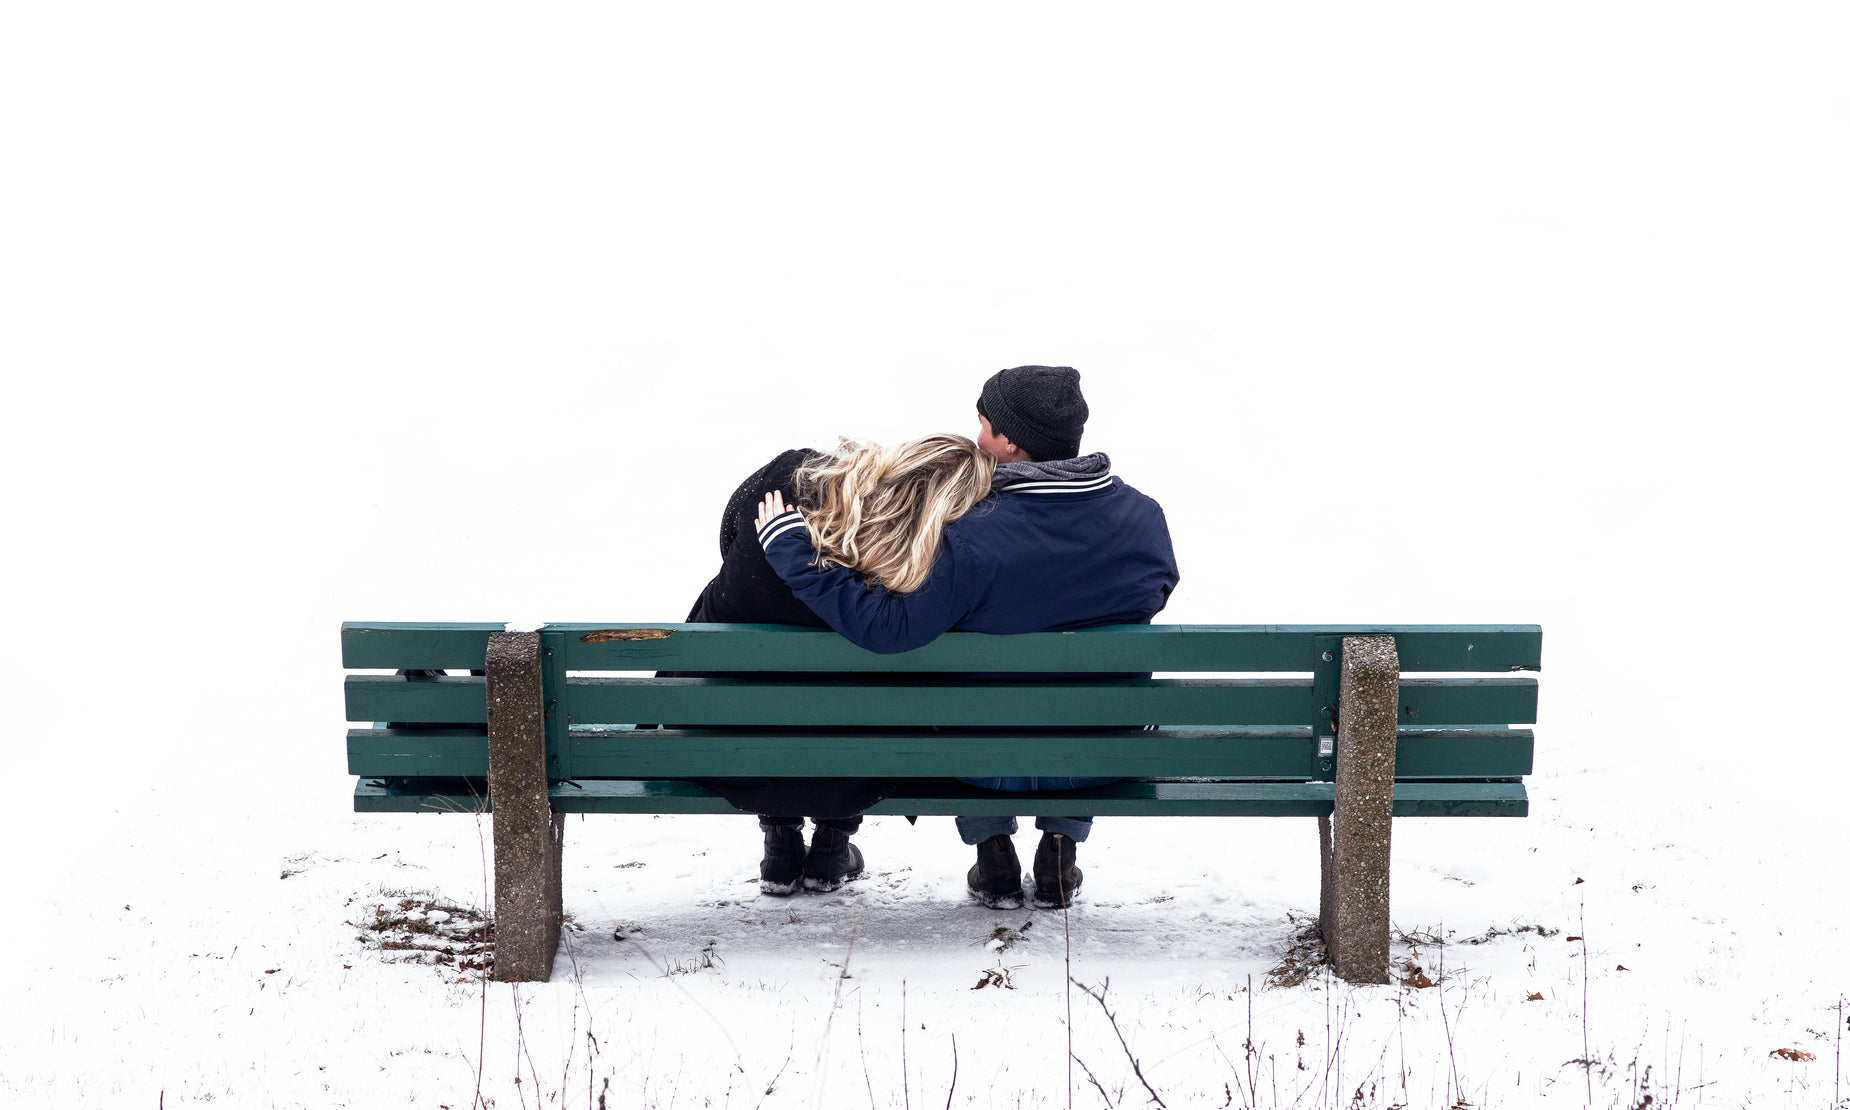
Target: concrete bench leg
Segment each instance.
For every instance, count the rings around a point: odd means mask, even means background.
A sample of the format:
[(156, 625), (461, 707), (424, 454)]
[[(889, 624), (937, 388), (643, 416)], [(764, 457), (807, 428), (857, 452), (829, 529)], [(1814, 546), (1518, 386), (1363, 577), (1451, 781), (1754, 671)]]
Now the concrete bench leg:
[(549, 979), (560, 938), (562, 915), (562, 818), (551, 813), (546, 761), (540, 639), (537, 633), (491, 633), (487, 654), (486, 676), (495, 884), (494, 928), (495, 950), (494, 978), (499, 981), (544, 981)]
[(1398, 656), (1392, 637), (1346, 637), (1343, 642), (1338, 727), (1334, 816), (1318, 819), (1322, 861), (1321, 926), (1328, 954), (1337, 976), (1354, 983), (1388, 982), (1389, 920), (1389, 870), (1398, 709)]

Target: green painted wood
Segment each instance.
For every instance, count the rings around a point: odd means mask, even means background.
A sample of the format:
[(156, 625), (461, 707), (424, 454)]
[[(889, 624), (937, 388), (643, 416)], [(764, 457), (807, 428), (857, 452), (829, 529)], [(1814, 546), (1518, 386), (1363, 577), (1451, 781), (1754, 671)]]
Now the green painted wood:
[[(950, 683), (931, 680), (754, 682), (742, 679), (632, 679), (586, 678), (569, 680), (565, 709), (574, 724), (668, 722), (705, 726), (748, 726), (770, 721), (793, 726), (874, 727), (916, 725), (1020, 727), (1174, 725), (1277, 725), (1311, 721), (1318, 710), (1310, 679), (1192, 679), (1102, 680), (1090, 684)], [(1500, 676), (1405, 680), (1401, 687), (1401, 723), (1424, 726), (1533, 723), (1537, 700), (1535, 679)]]
[(346, 622), (341, 628), (342, 666), (348, 669), (483, 669), (488, 634), (506, 629), (505, 623), (400, 623)]
[(618, 732), (575, 731), (572, 738), (581, 778), (667, 778), (715, 775), (769, 776), (970, 777), (1009, 776), (1163, 776), (1307, 778), (1318, 776), (1314, 742), (1308, 734), (1282, 735), (1256, 730), (1173, 730), (1061, 735), (981, 732), (926, 732), (895, 735), (863, 734), (742, 735), (721, 731), (626, 730)]
[(1336, 720), (1339, 703), (1342, 636), (1314, 636), (1312, 643), (1312, 653), (1315, 659), (1313, 674), (1313, 700), (1314, 710), (1313, 727), (1318, 735), (1334, 737), (1337, 731)]
[(485, 679), (477, 676), (453, 676), (438, 678), (416, 679), (392, 675), (348, 675), (344, 681), (347, 721), (428, 722), (450, 724), (486, 724)]
[(1529, 813), (1528, 797), (1523, 783), (1400, 783), (1396, 782), (1393, 817), (1526, 817)]
[(451, 729), (405, 730), (375, 728), (348, 730), (348, 774), (362, 776), (395, 777), (486, 777), (488, 770), (488, 745), (484, 729)]
[[(960, 732), (901, 734), (741, 734), (723, 731), (575, 730), (571, 739), (582, 778), (666, 778), (720, 775), (917, 777), (1076, 776), (1330, 779), (1332, 772), (1321, 769), (1314, 739), (1306, 729), (1281, 732), (1252, 728), (1208, 729), (1184, 728), (1099, 734), (1043, 734)], [(1497, 733), (1412, 734), (1399, 742), (1399, 758), (1407, 778), (1515, 778), (1531, 771), (1534, 743), (1529, 735), (1506, 731)]]
[[(1132, 782), (1068, 793), (1006, 794), (980, 791), (955, 783), (923, 783), (870, 809), (868, 813), (913, 815), (1230, 816), (1328, 816), (1333, 810), (1334, 785), (1324, 783)], [(740, 813), (706, 789), (684, 781), (627, 781), (557, 783), (550, 795), (556, 813), (714, 813), (738, 817)], [(1521, 783), (1412, 783), (1395, 785), (1394, 816), (1527, 816), (1527, 794)], [(380, 780), (360, 779), (355, 792), (356, 812), (473, 812), (483, 803), (462, 780), (421, 780), (390, 788)]]
[(1402, 729), (1398, 734), (1396, 748), (1396, 780), (1412, 779), (1477, 778), (1498, 779), (1517, 778), (1533, 773), (1534, 753), (1534, 734), (1527, 729), (1459, 730)]
[[(1121, 626), (1070, 632), (998, 636), (952, 632), (912, 652), (882, 656), (857, 647), (828, 630), (765, 625), (616, 624), (549, 624), (544, 630), (567, 633), (567, 666), (572, 670), (697, 671), (777, 670), (854, 672), (877, 671), (1189, 672), (1312, 671), (1320, 655), (1319, 637), (1355, 635), (1395, 635), (1402, 671), (1492, 672), (1540, 668), (1541, 628), (1535, 625), (1313, 626), (1267, 625), (1181, 626)], [(609, 638), (629, 634), (645, 635), (640, 639)]]
[[(658, 626), (667, 632), (636, 640), (587, 634), (618, 626), (554, 625), (542, 634), (554, 651), (548, 685), (578, 722), (652, 720), (744, 726), (771, 719), (808, 730), (570, 730), (557, 707), (550, 730), (555, 768), (581, 775), (552, 789), (558, 812), (735, 812), (680, 774), (904, 774), (918, 778), (874, 813), (1318, 815), (1330, 813), (1332, 791), (1327, 776), (1312, 747), (1319, 708), (1314, 678), (964, 684), (918, 672), (1334, 671), (1320, 655), (1344, 635), (1393, 634), (1403, 670), (1395, 816), (1526, 816), (1527, 794), (1516, 778), (1533, 770), (1533, 737), (1527, 730), (1481, 727), (1534, 721), (1538, 690), (1526, 678), (1429, 679), (1416, 672), (1540, 669), (1538, 626), (1139, 626), (1005, 637), (955, 633), (903, 656), (875, 656), (826, 631), (763, 626)], [(361, 777), (354, 804), (362, 812), (476, 811), (487, 767), (484, 729), (350, 729), (349, 768)], [(494, 624), (352, 624), (342, 626), (343, 665), (356, 669), (480, 669)], [(482, 724), (486, 715), (482, 679), (354, 675), (345, 685), (348, 719)], [(944, 775), (1133, 773), (1139, 780), (1079, 794), (999, 795), (925, 776)], [(780, 670), (899, 674), (870, 684), (822, 674), (805, 681), (563, 679), (566, 670)], [(1132, 725), (1149, 721), (1180, 727), (1112, 735), (830, 732), (830, 725)]]
[[(662, 778), (730, 775), (753, 776), (985, 777), (1014, 775), (1329, 779), (1331, 772), (1321, 769), (1309, 729), (1172, 729), (1104, 734), (941, 733), (883, 734), (646, 730), (577, 728), (568, 743), (581, 778)], [(367, 777), (487, 776), (487, 737), (481, 729), (412, 730), (354, 729), (348, 732), (348, 773)], [(1404, 730), (1398, 739), (1397, 772), (1402, 779), (1516, 778), (1533, 772), (1533, 736), (1528, 730)]]
[[(1318, 638), (1382, 634), (1395, 636), (1403, 672), (1435, 671), (1480, 672), (1540, 669), (1541, 628), (1533, 625), (1197, 626), (1131, 626), (1009, 636), (951, 633), (915, 651), (889, 657), (867, 652), (826, 630), (767, 625), (556, 624), (541, 629), (564, 636), (570, 670), (643, 670), (1004, 671), (1311, 671), (1320, 657)], [(341, 627), (343, 666), (350, 669), (482, 669), (488, 634), (506, 627), (500, 623), (348, 622)], [(648, 632), (653, 629), (670, 633), (657, 639), (584, 641), (586, 636), (615, 631)]]
[(357, 780), (354, 798), (355, 813), (486, 813), (491, 811), (485, 779), (442, 778), (390, 779), (363, 777)]
[(568, 682), (563, 641), (567, 638), (559, 633), (541, 632), (541, 673), (544, 720), (543, 725), (549, 779), (568, 779), (579, 774), (572, 761), (570, 747), (566, 740), (569, 724), (568, 714), (560, 708)]
[(1456, 678), (1403, 678), (1400, 683), (1400, 708), (1399, 722), (1401, 726), (1440, 726), (1535, 723), (1539, 693), (1536, 680), (1525, 677), (1500, 676)]
[(747, 726), (772, 721), (791, 726), (883, 727), (908, 725), (1025, 727), (1296, 723), (1308, 720), (1311, 710), (1309, 681), (1292, 679), (1251, 679), (1101, 680), (1091, 684), (1021, 683), (949, 683), (926, 679), (879, 681), (754, 682), (737, 679), (627, 679), (585, 678), (569, 683), (565, 709), (574, 724), (664, 722), (709, 726)]

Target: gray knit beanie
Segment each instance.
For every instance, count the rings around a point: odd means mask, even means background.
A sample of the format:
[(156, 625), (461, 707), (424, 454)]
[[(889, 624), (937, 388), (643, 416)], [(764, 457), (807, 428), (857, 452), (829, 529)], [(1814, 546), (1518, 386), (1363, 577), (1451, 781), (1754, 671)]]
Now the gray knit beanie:
[(1047, 461), (1076, 458), (1089, 411), (1079, 387), (1080, 374), (1072, 367), (1021, 366), (999, 371), (985, 382), (977, 404), (977, 412), (988, 420), (993, 431), (1004, 436), (1036, 460)]

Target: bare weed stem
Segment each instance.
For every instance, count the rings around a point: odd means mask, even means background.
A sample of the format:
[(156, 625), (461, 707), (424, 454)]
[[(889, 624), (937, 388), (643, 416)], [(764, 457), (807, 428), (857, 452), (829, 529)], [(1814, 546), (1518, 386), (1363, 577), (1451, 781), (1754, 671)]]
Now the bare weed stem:
[(1252, 976), (1249, 972), (1247, 986), (1247, 1033), (1244, 1045), (1244, 1055), (1247, 1072), (1247, 1091), (1250, 1106), (1257, 1107), (1256, 1077), (1254, 1070), (1256, 1051), (1253, 1039), (1254, 1028), (1253, 1005), (1253, 983)]
[(816, 1064), (817, 1087), (816, 1102), (822, 1103), (823, 1086), (826, 1082), (827, 1073), (825, 1065), (829, 1046), (833, 1020), (840, 1007), (842, 989), (849, 972), (853, 950), (865, 912), (865, 896), (852, 925), (846, 952), (838, 975), (831, 1007), (827, 1016), (818, 1049)]
[(1140, 1062), (1130, 1049), (1123, 1035), (1115, 1016), (1106, 1003), (1106, 993), (1109, 987), (1108, 977), (1096, 991), (1083, 983), (1077, 983), (1081, 990), (1094, 998), (1100, 1005), (1132, 1066), (1133, 1071), (1152, 1099), (1159, 1107), (1167, 1107), (1142, 1072)]
[[(596, 1062), (602, 1048), (594, 1034), (594, 1010), (584, 986), (582, 967), (576, 958), (575, 949), (571, 936), (573, 929), (569, 926), (560, 932), (572, 970), (574, 983), (586, 1015), (585, 1035), (587, 1048), (587, 1110), (591, 1107), (595, 1088)], [(560, 1105), (564, 1106), (564, 1087), (569, 1078), (569, 1070), (576, 1043), (576, 1015), (578, 1003), (574, 1003), (573, 1029), (568, 1047), (565, 1071), (561, 1079)]]
[(1591, 1079), (1592, 1062), (1588, 1029), (1589, 981), (1589, 967), (1588, 944), (1584, 922), (1584, 894), (1580, 901), (1580, 942), (1582, 946), (1583, 966), (1583, 1002), (1582, 1015), (1583, 1037), (1583, 1066), (1585, 1070), (1586, 1094), (1588, 1106), (1592, 1104)]
[[(1073, 1048), (1072, 989), (1070, 930), (1070, 912), (1068, 907), (1063, 906), (1062, 911), (1064, 940), (1065, 944), (1065, 971), (1066, 979), (1065, 990), (1067, 1057), (1067, 1110), (1073, 1110), (1073, 1091), (1074, 1087), (1073, 1072), (1074, 1053)], [(1062, 902), (1067, 901), (1062, 888)], [(1063, 889), (1063, 875), (1059, 878)]]
[(518, 984), (511, 984), (511, 989), (516, 1030), (516, 1038), (513, 1082), (523, 1110), (525, 1106), (524, 1091), (521, 1076), (521, 1058), (526, 1052), (522, 1012)]
[(766, 1087), (756, 1106), (762, 1108), (764, 1101), (774, 1092), (777, 1083), (788, 1066), (794, 1054), (794, 1044), (796, 1033), (795, 1027), (793, 1023), (791, 1035), (791, 1041), (785, 1060)]
[(868, 1066), (862, 1029), (862, 1004), (857, 1001), (857, 1041), (863, 1066), (864, 1077), (870, 1101), (870, 1110), (877, 1110), (877, 1105), (871, 1083), (871, 1076)]
[(1450, 1089), (1447, 1094), (1450, 1102), (1451, 1091), (1455, 1091), (1458, 1099), (1463, 1099), (1464, 1091), (1458, 1077), (1454, 1038), (1443, 992), (1445, 980), (1442, 973), (1439, 989), (1439, 1007), (1445, 1032), (1450, 1068)]
[[(478, 1050), (474, 1094), (471, 1104), (472, 1110), (482, 1106), (481, 1089), (485, 1059), (485, 1038), (488, 982), (492, 974), (489, 969), (484, 968), (481, 975), (481, 992), (478, 1034)], [(489, 912), (492, 908), (489, 904), (489, 868), (485, 837), (482, 827), (482, 806), (478, 799), (475, 821), (482, 871), (482, 897), (484, 913)]]
[(1409, 1074), (1406, 1063), (1404, 1032), (1407, 987), (1403, 979), (1397, 989), (1397, 1038), (1400, 1062), (1401, 1082), (1401, 1100), (1404, 1105), (1409, 1097), (1407, 1083)]
[(1113, 1105), (1109, 1095), (1084, 1062), (1075, 1056), (1074, 1059), (1085, 1073), (1088, 1079), (1098, 1091), (1105, 1103), (1107, 1110), (1112, 1110)]
[(950, 1087), (947, 1095), (946, 1110), (950, 1110), (954, 1094), (958, 1068), (958, 1059), (954, 1032), (951, 1036), (951, 1043), (953, 1058), (953, 1068), (950, 1083)]

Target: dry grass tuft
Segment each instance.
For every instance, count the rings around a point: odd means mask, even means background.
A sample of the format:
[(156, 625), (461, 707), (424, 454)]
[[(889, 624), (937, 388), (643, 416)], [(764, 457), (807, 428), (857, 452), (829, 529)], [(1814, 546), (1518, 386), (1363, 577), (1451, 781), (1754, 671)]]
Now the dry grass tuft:
[(363, 930), (356, 938), (364, 948), (381, 953), (385, 963), (418, 963), (462, 974), (458, 983), (492, 978), (493, 960), (493, 929), (482, 909), (451, 902), (427, 891), (381, 891), (381, 901), (365, 905), (359, 922), (347, 922)]

